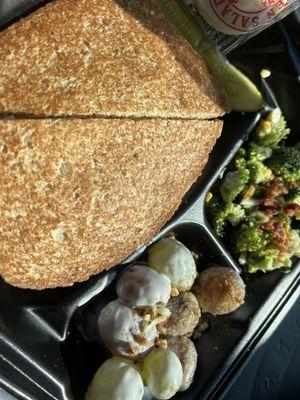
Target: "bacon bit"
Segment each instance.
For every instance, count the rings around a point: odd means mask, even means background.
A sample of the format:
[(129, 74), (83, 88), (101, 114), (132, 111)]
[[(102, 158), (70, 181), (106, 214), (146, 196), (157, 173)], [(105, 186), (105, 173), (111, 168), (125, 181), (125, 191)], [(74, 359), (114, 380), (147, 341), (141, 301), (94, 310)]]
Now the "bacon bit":
[(283, 230), (282, 226), (279, 225), (274, 222), (272, 228), (272, 235), (276, 235), (280, 234), (282, 236), (284, 234), (284, 230)]
[(300, 206), (296, 204), (289, 204), (284, 207), (284, 214), (288, 216), (292, 216), (291, 217), (295, 215), (295, 213), (299, 211), (300, 210)]
[(277, 212), (276, 208), (274, 207), (269, 207), (271, 208), (267, 208), (264, 210), (264, 214), (268, 217), (271, 217), (275, 215)]
[(273, 198), (265, 197), (261, 200), (261, 206), (271, 208), (275, 208), (273, 209), (280, 210), (281, 208), (281, 206), (279, 201)]
[(274, 222), (273, 226), (276, 232), (277, 231), (282, 230), (282, 226), (281, 222)]
[[(281, 237), (278, 237), (276, 240), (277, 243), (280, 244), (284, 244), (285, 243), (285, 239)], [(279, 250), (283, 250), (284, 248), (285, 247), (280, 247), (279, 245)]]
[(285, 209), (291, 209), (295, 211), (300, 209), (300, 205), (296, 204), (289, 204), (285, 206)]
[(283, 226), (281, 221), (277, 219), (274, 218), (273, 220), (270, 220), (263, 224), (261, 227), (263, 230), (273, 230), (275, 234), (275, 232), (281, 232), (283, 230)]
[(273, 226), (273, 222), (274, 221), (270, 220), (268, 221), (261, 226), (262, 231), (263, 230), (267, 230), (266, 231), (272, 230)]
[(273, 205), (273, 200), (268, 198), (265, 198), (261, 199), (261, 205), (264, 207), (272, 207)]
[(284, 210), (284, 214), (287, 216), (291, 217), (294, 216), (294, 211), (289, 209), (288, 210)]
[(288, 192), (288, 190), (286, 186), (281, 178), (276, 178), (270, 182), (267, 183), (266, 188), (266, 196), (267, 198), (271, 198), (273, 199), (281, 195), (287, 194)]

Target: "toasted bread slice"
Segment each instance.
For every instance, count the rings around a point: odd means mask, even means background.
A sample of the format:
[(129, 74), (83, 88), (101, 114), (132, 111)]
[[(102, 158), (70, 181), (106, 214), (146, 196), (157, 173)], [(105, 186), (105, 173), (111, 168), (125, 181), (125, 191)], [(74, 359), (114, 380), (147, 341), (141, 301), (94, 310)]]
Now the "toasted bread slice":
[(225, 95), (210, 75), (203, 60), (164, 18), (151, 0), (55, 0), (0, 33), (0, 113), (46, 116), (97, 116), (183, 118), (209, 119), (222, 115), (230, 109)]
[(177, 120), (149, 119), (143, 121), (127, 119), (104, 119), (68, 120), (0, 120), (0, 163), (1, 167), (0, 182), (0, 275), (8, 282), (18, 287), (40, 289), (71, 285), (77, 281), (81, 281), (120, 262), (156, 234), (175, 212), (185, 194), (201, 172), (222, 127), (222, 121)]

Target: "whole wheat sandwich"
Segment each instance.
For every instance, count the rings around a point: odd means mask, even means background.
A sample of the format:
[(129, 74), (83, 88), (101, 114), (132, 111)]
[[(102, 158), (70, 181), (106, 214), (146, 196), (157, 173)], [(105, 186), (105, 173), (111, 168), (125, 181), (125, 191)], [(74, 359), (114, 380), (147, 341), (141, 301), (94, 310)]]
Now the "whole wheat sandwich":
[(150, 0), (56, 0), (47, 5), (4, 31), (0, 36), (0, 113), (46, 116), (109, 116), (150, 117), (213, 118), (223, 114), (229, 108), (224, 94), (216, 85), (209, 74), (204, 63), (193, 50), (165, 20)]
[(183, 196), (200, 174), (207, 160), (208, 154), (220, 134), (222, 124), (218, 121), (148, 119), (144, 120), (97, 119), (75, 120), (36, 120), (0, 121), (0, 138), (1, 144), (0, 163), (2, 167), (0, 178), (0, 212), (1, 230), (0, 253), (0, 271), (5, 280), (16, 286), (40, 289), (50, 287), (70, 285), (74, 282), (87, 279), (91, 275), (115, 265), (150, 239), (175, 212)]
[(173, 215), (180, 204), (182, 198), (203, 170), (211, 150), (222, 129), (222, 121), (215, 119), (229, 111), (229, 106), (225, 95), (209, 74), (203, 61), (164, 19), (152, 1), (122, 0), (55, 0), (0, 32), (0, 274), (8, 283), (23, 288), (41, 289), (72, 285), (117, 264), (153, 237)]

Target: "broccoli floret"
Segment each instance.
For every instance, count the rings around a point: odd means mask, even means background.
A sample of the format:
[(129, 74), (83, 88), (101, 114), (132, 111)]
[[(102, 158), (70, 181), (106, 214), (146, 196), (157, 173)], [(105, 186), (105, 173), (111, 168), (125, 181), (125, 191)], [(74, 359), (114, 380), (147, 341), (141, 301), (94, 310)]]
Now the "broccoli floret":
[(255, 132), (254, 136), (258, 143), (265, 146), (269, 146), (274, 147), (290, 133), (290, 129), (286, 128), (286, 122), (284, 118), (281, 113), (280, 109), (277, 108), (268, 114), (267, 118), (261, 119), (257, 128)]
[(276, 175), (280, 176), (287, 182), (295, 182), (300, 180), (300, 152), (292, 147), (284, 146), (286, 147), (279, 147), (274, 150), (272, 154), (271, 158), (266, 161), (267, 165), (271, 168)]
[(259, 270), (265, 272), (285, 267), (286, 268), (290, 268), (292, 264), (292, 257), (299, 254), (300, 240), (299, 233), (295, 230), (291, 230), (289, 233), (289, 245), (290, 251), (283, 257), (279, 257), (277, 252), (271, 252), (265, 248), (259, 249), (255, 252), (243, 253), (241, 261), (246, 268), (249, 273), (254, 273)]
[(253, 160), (248, 163), (249, 173), (250, 171), (250, 177), (251, 181), (255, 184), (257, 184), (269, 181), (273, 178), (273, 174), (271, 169), (264, 165), (261, 161), (257, 160)]
[(284, 268), (282, 267), (289, 268), (292, 266), (292, 260), (291, 256), (287, 255), (283, 260), (279, 260), (275, 259), (274, 258), (273, 269)]
[(226, 222), (226, 217), (225, 206), (215, 195), (209, 202), (207, 206), (207, 210), (208, 218), (209, 219), (214, 230), (217, 235), (221, 237), (224, 233), (224, 226)]
[(248, 254), (246, 261), (246, 268), (249, 273), (254, 273), (258, 271), (262, 271), (265, 272), (274, 270), (279, 268), (283, 266), (283, 263), (278, 261), (276, 258), (276, 255), (268, 254), (258, 254), (250, 253), (252, 254)]
[(250, 254), (246, 262), (246, 268), (249, 273), (254, 273), (260, 270), (263, 271), (269, 271), (273, 270), (273, 265), (274, 259), (271, 255), (265, 256), (259, 256), (254, 254)]
[(225, 218), (234, 226), (236, 226), (245, 219), (245, 215), (246, 216), (244, 208), (241, 205), (237, 204), (231, 203), (227, 205), (225, 210), (226, 210), (227, 217)]
[(284, 198), (286, 203), (289, 204), (295, 204), (300, 205), (300, 188), (298, 187), (296, 188), (294, 188), (291, 190), (289, 192)]
[(246, 166), (247, 161), (246, 160), (246, 150), (244, 148), (240, 148), (235, 157), (233, 161), (234, 164), (236, 168), (245, 168)]
[(256, 252), (264, 248), (267, 242), (267, 234), (258, 228), (252, 227), (246, 225), (242, 225), (235, 233), (234, 238), (234, 245), (236, 253), (249, 252)]
[(250, 161), (253, 160), (263, 161), (268, 158), (272, 155), (272, 148), (265, 146), (259, 145), (253, 142), (252, 141), (249, 145), (248, 156)]
[(269, 221), (269, 217), (265, 215), (265, 213), (261, 211), (255, 211), (250, 213), (249, 213), (246, 219), (247, 220), (247, 224), (251, 227), (259, 227), (265, 223)]
[(230, 203), (225, 205), (223, 202), (216, 197), (212, 197), (214, 198), (209, 202), (207, 207), (208, 217), (216, 234), (221, 237), (224, 233), (224, 227), (227, 221), (231, 223), (234, 226), (238, 225), (245, 217), (245, 211), (241, 205)]
[(249, 171), (245, 168), (242, 167), (232, 172), (228, 172), (223, 181), (220, 187), (220, 193), (223, 199), (226, 203), (230, 203), (244, 190), (247, 183), (249, 179)]

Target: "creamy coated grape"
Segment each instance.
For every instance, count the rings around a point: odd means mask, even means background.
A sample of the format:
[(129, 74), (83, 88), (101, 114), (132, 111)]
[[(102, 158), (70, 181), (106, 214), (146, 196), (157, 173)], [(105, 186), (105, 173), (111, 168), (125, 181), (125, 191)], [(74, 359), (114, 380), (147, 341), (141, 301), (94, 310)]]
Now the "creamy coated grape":
[(140, 265), (134, 265), (123, 273), (119, 279), (116, 286), (117, 294), (122, 301), (129, 306), (138, 308), (149, 307), (153, 307), (159, 303), (167, 304), (170, 297), (171, 287), (170, 280), (164, 275), (146, 266)]
[(192, 286), (197, 275), (196, 266), (193, 256), (189, 249), (180, 242), (172, 238), (166, 238), (160, 240), (150, 248), (148, 262), (150, 267), (157, 271), (166, 275), (170, 280), (172, 285), (182, 291), (189, 290)]
[(114, 300), (106, 305), (102, 310), (99, 316), (98, 323), (99, 332), (102, 340), (108, 349), (114, 354), (132, 358), (136, 358), (148, 351), (154, 346), (154, 341), (158, 334), (155, 323), (151, 325), (151, 321), (145, 321), (141, 315), (137, 311), (133, 310), (118, 300)]

